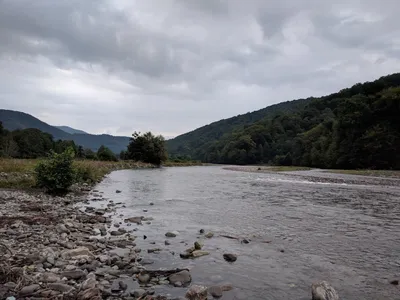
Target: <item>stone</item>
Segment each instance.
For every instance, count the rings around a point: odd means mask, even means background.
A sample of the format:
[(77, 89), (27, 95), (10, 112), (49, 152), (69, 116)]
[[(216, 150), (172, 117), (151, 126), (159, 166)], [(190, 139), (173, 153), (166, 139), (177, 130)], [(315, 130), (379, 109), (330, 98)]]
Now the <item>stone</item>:
[(82, 286), (81, 286), (83, 290), (92, 289), (90, 288), (95, 288), (95, 287), (97, 283), (95, 275), (92, 273), (89, 275), (94, 275), (94, 277), (92, 276), (88, 277), (82, 284)]
[(77, 299), (82, 300), (103, 300), (101, 292), (99, 288), (92, 288), (90, 289), (84, 290), (79, 293)]
[(201, 250), (203, 245), (202, 244), (202, 243), (198, 241), (197, 240), (194, 244), (195, 249), (197, 250)]
[(399, 285), (399, 280), (392, 280), (390, 283), (390, 284), (395, 285)]
[(16, 288), (17, 284), (13, 282), (8, 282), (4, 284), (5, 285), (2, 285), (8, 289), (12, 290)]
[(200, 250), (196, 250), (197, 251), (193, 251), (191, 254), (191, 256), (195, 258), (203, 256), (209, 255), (209, 252)]
[(40, 286), (41, 285), (35, 284), (34, 284), (27, 286), (23, 287), (20, 291), (20, 295), (23, 296), (31, 295), (32, 294), (38, 290), (39, 290)]
[(214, 298), (218, 298), (222, 297), (223, 293), (223, 291), (221, 287), (219, 286), (211, 286), (208, 290), (208, 291)]
[(185, 296), (189, 300), (207, 300), (207, 287), (198, 285), (194, 285), (190, 287)]
[(60, 276), (57, 275), (53, 273), (49, 272), (47, 273), (43, 273), (41, 279), (42, 282), (48, 283), (52, 283), (57, 282), (61, 280)]
[(185, 252), (181, 253), (180, 254), (180, 258), (185, 259), (189, 259), (191, 257), (191, 253)]
[(168, 232), (164, 235), (167, 237), (172, 237), (170, 238), (175, 237), (178, 236), (173, 232)]
[(106, 255), (100, 255), (97, 257), (98, 259), (101, 263), (105, 263), (109, 261), (110, 257)]
[(168, 279), (171, 284), (175, 284), (174, 283), (179, 281), (180, 282), (183, 284), (186, 284), (191, 282), (191, 276), (189, 271), (188, 270), (184, 270), (179, 272), (178, 272), (169, 276)]
[(82, 270), (78, 269), (74, 270), (72, 270), (63, 272), (61, 275), (62, 277), (66, 277), (68, 279), (79, 279), (83, 277), (86, 277), (86, 273)]
[(143, 212), (148, 212), (148, 210), (147, 209), (143, 209)]
[(110, 234), (112, 236), (120, 236), (124, 234), (123, 232), (117, 231), (111, 231)]
[(311, 287), (312, 291), (312, 300), (339, 300), (339, 297), (337, 292), (336, 291), (328, 282), (324, 281), (319, 281), (321, 282), (313, 283)]
[(163, 250), (159, 248), (152, 248), (154, 249), (149, 249), (147, 250), (149, 254), (150, 253), (157, 253)]
[(94, 256), (87, 247), (80, 247), (73, 249), (69, 250), (65, 250), (61, 253), (61, 257), (64, 259), (70, 259), (74, 258), (78, 256), (86, 256), (94, 258)]
[(145, 294), (147, 292), (143, 289), (136, 289), (132, 291), (131, 290), (130, 295), (136, 298), (139, 298)]
[(149, 205), (152, 206), (155, 204), (152, 202), (150, 202)]
[(215, 235), (211, 232), (208, 232), (205, 236), (207, 238), (211, 238)]
[(63, 283), (49, 283), (48, 286), (48, 288), (54, 291), (57, 291), (63, 293), (69, 293), (75, 289), (71, 286)]
[(229, 253), (225, 253), (224, 255), (223, 253), (223, 257), (226, 261), (231, 262), (235, 262), (237, 259), (237, 255)]
[(199, 230), (200, 234), (204, 234), (205, 230), (203, 229), (201, 229)]
[(57, 231), (61, 233), (70, 233), (70, 230), (63, 224), (58, 224), (57, 227)]
[(165, 242), (165, 245), (169, 246), (167, 245), (171, 245), (171, 243), (167, 240), (165, 240), (164, 244)]
[(139, 225), (142, 224), (142, 217), (131, 217), (126, 219), (125, 218), (124, 222), (135, 223)]
[(249, 244), (249, 240), (245, 239), (243, 239), (241, 243), (245, 244)]
[(128, 286), (124, 281), (119, 281), (118, 283), (121, 290), (126, 290)]
[(222, 291), (231, 291), (233, 288), (234, 287), (230, 284), (226, 284), (221, 286)]
[(145, 273), (142, 273), (138, 274), (138, 281), (141, 283), (148, 283), (150, 280), (150, 275)]
[(119, 190), (116, 190), (116, 193), (121, 193), (123, 191)]
[(178, 281), (174, 283), (174, 286), (177, 287), (182, 287), (182, 282)]

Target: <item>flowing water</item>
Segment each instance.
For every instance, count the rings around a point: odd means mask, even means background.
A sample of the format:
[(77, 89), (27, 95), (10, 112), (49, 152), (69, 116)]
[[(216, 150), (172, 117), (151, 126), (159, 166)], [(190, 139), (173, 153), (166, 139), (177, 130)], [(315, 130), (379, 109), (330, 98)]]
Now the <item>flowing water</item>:
[[(389, 180), (309, 171), (295, 172), (290, 174), (274, 173), (255, 173), (227, 170), (221, 167), (189, 167), (115, 171), (96, 187), (105, 197), (124, 204), (125, 208), (118, 208), (115, 218), (116, 222), (128, 217), (139, 216), (154, 217), (152, 223), (127, 228), (137, 228), (137, 243), (145, 258), (155, 261), (148, 269), (190, 267), (194, 283), (208, 286), (229, 283), (235, 287), (232, 291), (224, 293), (223, 299), (311, 299), (311, 283), (318, 280), (328, 280), (337, 290), (342, 299), (400, 299), (400, 288), (389, 283), (400, 277), (400, 180)], [(200, 236), (199, 229), (215, 232), (213, 238), (204, 240), (204, 250), (210, 251), (210, 255), (191, 260), (182, 260), (178, 254), (191, 246)], [(183, 296), (187, 289), (164, 286), (156, 290), (176, 296)], [(234, 263), (225, 262), (222, 256), (227, 252), (237, 254), (239, 259)], [(179, 236), (168, 239), (172, 245), (164, 245), (166, 231), (179, 231)], [(163, 248), (160, 253), (147, 254), (149, 248)], [(250, 244), (240, 243), (243, 238), (250, 239)], [(220, 235), (234, 236), (240, 239), (230, 239)], [(118, 188), (123, 193), (114, 193)], [(97, 206), (107, 205), (96, 202)]]

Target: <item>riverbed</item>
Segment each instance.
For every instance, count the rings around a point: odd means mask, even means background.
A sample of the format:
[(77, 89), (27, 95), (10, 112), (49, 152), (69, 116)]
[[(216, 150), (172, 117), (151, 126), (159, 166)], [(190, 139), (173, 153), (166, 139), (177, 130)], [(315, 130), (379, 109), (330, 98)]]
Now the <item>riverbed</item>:
[[(134, 226), (138, 237), (135, 242), (145, 253), (147, 249), (162, 248), (160, 252), (143, 254), (150, 264), (146, 268), (151, 269), (178, 267), (190, 268), (194, 284), (209, 286), (230, 283), (235, 289), (225, 293), (221, 299), (311, 299), (310, 287), (313, 281), (326, 280), (334, 286), (342, 299), (400, 299), (399, 287), (389, 283), (398, 278), (400, 263), (400, 181), (386, 181), (360, 176), (329, 174), (329, 180), (309, 170), (293, 173), (256, 173), (227, 170), (217, 166), (114, 171), (94, 188), (115, 203), (121, 202), (125, 207), (119, 206), (112, 216), (114, 225), (127, 226), (123, 221), (127, 217), (142, 216), (155, 218), (148, 224)], [(211, 255), (189, 260), (182, 260), (178, 255), (199, 239), (204, 241), (204, 250), (209, 251)], [(164, 286), (159, 286), (157, 292), (169, 293), (174, 296), (183, 296), (187, 289)], [(239, 257), (235, 263), (224, 262), (223, 253), (235, 253)], [(214, 237), (209, 239), (199, 233), (200, 229), (214, 233)], [(176, 238), (165, 238), (166, 231), (179, 231)], [(91, 202), (90, 206), (105, 207), (108, 202)], [(248, 244), (242, 243), (243, 238), (249, 240)], [(171, 244), (165, 246), (165, 239)]]

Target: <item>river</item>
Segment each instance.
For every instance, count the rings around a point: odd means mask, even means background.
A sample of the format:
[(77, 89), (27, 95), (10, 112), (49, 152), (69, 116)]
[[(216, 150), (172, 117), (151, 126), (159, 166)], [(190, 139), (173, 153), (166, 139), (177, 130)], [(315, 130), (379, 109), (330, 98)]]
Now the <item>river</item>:
[[(144, 257), (155, 262), (148, 269), (183, 267), (190, 267), (194, 284), (211, 285), (230, 283), (234, 286), (233, 290), (225, 293), (221, 299), (311, 299), (311, 282), (325, 279), (334, 286), (342, 299), (400, 299), (400, 287), (389, 284), (391, 280), (398, 279), (400, 271), (400, 180), (386, 180), (356, 176), (333, 174), (325, 175), (320, 172), (303, 171), (290, 174), (280, 173), (255, 173), (227, 170), (218, 166), (203, 167), (183, 167), (142, 170), (126, 170), (113, 172), (95, 187), (107, 198), (122, 203), (127, 207), (118, 209), (114, 217), (115, 222), (134, 216), (145, 216), (155, 218), (151, 223), (127, 228), (137, 227), (137, 243)], [(215, 233), (213, 238), (204, 240), (204, 250), (209, 251), (210, 255), (191, 260), (182, 260), (178, 254), (191, 246), (200, 236), (199, 229)], [(186, 289), (161, 286), (156, 289), (175, 296), (183, 296)], [(227, 252), (238, 254), (238, 260), (234, 263), (226, 263), (221, 255)], [(179, 231), (179, 236), (168, 239), (172, 245), (164, 245), (166, 231)], [(146, 253), (148, 248), (162, 248), (161, 253)], [(239, 236), (239, 240), (226, 238), (220, 235)], [(244, 238), (249, 239), (250, 243), (246, 244), (239, 242)], [(94, 202), (99, 208), (104, 204)]]

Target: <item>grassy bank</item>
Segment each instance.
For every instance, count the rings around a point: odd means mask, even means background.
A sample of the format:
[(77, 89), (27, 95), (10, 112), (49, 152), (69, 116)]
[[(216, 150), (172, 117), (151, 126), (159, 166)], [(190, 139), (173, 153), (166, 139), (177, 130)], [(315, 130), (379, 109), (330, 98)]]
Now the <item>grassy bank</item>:
[(395, 178), (400, 179), (400, 171), (386, 170), (327, 170), (323, 172), (342, 174), (356, 175), (369, 176), (379, 177), (388, 178)]
[[(35, 186), (34, 168), (40, 160), (22, 159), (0, 159), (0, 188), (30, 188)], [(139, 162), (127, 161), (110, 162), (86, 160), (77, 160), (73, 162), (77, 175), (77, 182), (81, 183), (85, 182), (92, 183), (102, 180), (103, 176), (115, 170), (126, 169), (131, 169), (150, 168), (154, 167), (153, 165)]]
[[(0, 159), (0, 188), (30, 188), (35, 186), (34, 168), (40, 160), (36, 159)], [(77, 182), (81, 183), (85, 182), (90, 183), (98, 182), (100, 180), (107, 174), (115, 170), (130, 169), (151, 168), (155, 167), (153, 165), (146, 163), (130, 161), (124, 161), (112, 162), (104, 161), (82, 160), (75, 160), (74, 165), (77, 175)], [(162, 165), (166, 167), (189, 166), (193, 166), (204, 165), (197, 162), (178, 162), (168, 161)]]

